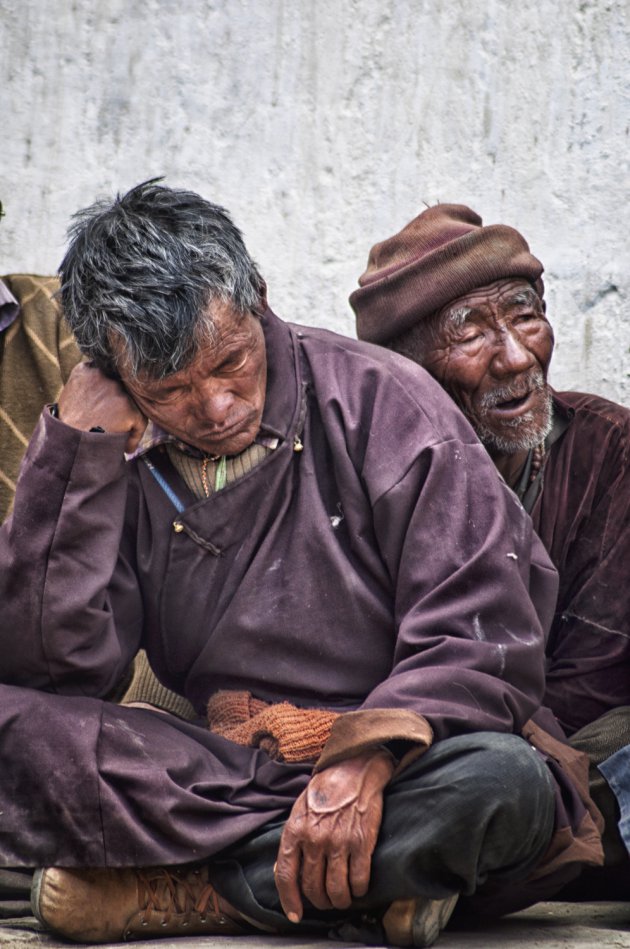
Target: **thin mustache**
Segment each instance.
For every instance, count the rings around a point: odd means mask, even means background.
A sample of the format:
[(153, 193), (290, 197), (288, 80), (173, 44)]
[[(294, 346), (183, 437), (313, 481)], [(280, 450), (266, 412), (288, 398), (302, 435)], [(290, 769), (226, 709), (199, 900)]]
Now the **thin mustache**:
[(524, 397), (534, 390), (539, 390), (544, 388), (546, 384), (541, 370), (535, 369), (530, 371), (527, 375), (520, 380), (507, 386), (498, 387), (487, 393), (480, 399), (480, 409), (483, 412), (495, 407), (500, 403)]

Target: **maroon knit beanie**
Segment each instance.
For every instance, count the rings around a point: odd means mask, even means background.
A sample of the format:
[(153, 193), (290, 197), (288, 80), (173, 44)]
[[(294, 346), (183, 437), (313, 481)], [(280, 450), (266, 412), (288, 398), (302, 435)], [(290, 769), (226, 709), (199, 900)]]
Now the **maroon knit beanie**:
[(380, 344), (388, 342), (449, 303), (479, 287), (504, 279), (521, 277), (529, 281), (543, 297), (542, 264), (530, 253), (528, 244), (517, 230), (504, 225), (482, 226), (482, 218), (465, 205), (439, 204), (422, 212), (396, 235), (373, 246), (369, 255), (367, 269), (359, 279), (359, 288), (348, 298), (355, 313), (358, 338)]

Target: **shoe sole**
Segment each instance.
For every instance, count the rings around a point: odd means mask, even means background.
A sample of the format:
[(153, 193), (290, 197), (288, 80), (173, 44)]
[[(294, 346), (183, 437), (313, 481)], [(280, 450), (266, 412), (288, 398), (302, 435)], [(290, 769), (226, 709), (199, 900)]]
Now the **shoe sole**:
[(31, 887), (30, 903), (32, 915), (50, 932), (57, 934), (68, 939), (72, 938), (57, 930), (45, 917), (43, 913), (40, 909), (40, 898), (46, 872), (48, 868), (39, 868), (34, 871)]
[(37, 869), (34, 873), (31, 888), (31, 898), (30, 896), (31, 907), (33, 914), (42, 925), (47, 925), (45, 921), (42, 917), (39, 911), (39, 902), (45, 869)]
[(413, 918), (412, 928), (413, 946), (417, 949), (425, 949), (433, 945), (451, 917), (458, 899), (458, 893), (444, 899), (423, 899), (418, 901), (417, 908)]

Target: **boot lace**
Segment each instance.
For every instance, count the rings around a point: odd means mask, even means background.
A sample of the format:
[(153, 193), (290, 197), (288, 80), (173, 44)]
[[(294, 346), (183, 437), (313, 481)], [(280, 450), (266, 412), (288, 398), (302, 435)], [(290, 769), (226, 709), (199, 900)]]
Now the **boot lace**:
[(193, 912), (198, 914), (204, 923), (208, 915), (222, 916), (217, 893), (207, 879), (207, 871), (204, 867), (184, 871), (174, 868), (147, 868), (137, 871), (139, 906), (142, 914), (140, 918), (141, 925), (148, 925), (152, 913), (162, 914), (161, 926), (167, 926), (173, 917), (180, 917), (180, 924), (186, 926)]

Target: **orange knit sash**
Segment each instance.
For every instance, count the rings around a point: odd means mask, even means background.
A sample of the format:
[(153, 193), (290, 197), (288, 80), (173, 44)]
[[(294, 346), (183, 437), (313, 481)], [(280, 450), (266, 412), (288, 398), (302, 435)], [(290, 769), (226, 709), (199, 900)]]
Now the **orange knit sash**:
[(328, 710), (299, 708), (287, 702), (271, 704), (255, 698), (247, 691), (223, 691), (216, 692), (210, 699), (207, 708), (209, 730), (240, 745), (262, 748), (273, 760), (291, 762), (314, 761), (318, 759), (330, 735), (332, 725), (340, 714)]

